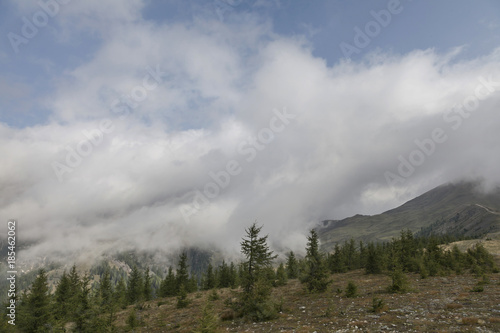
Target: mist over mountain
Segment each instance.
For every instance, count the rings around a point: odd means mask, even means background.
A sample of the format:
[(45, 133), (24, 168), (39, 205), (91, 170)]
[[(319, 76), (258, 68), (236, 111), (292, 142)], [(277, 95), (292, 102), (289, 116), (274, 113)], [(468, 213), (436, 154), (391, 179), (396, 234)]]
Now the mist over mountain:
[[(93, 0), (58, 3), (42, 28), (31, 21), (46, 12), (37, 2), (4, 1), (0, 4), (1, 28), (5, 31), (0, 58), (0, 219), (18, 219), (19, 261), (48, 260), (87, 262), (111, 251), (143, 251), (169, 254), (189, 247), (214, 248), (237, 257), (244, 229), (256, 220), (269, 237), (271, 247), (278, 251), (303, 251), (308, 230), (324, 220), (340, 220), (356, 214), (373, 215), (392, 209), (442, 184), (453, 181), (482, 179), (489, 191), (500, 184), (499, 161), (500, 47), (497, 2), (460, 3), (452, 11), (446, 3), (405, 1), (390, 10), (387, 1), (353, 2), (321, 1), (305, 9), (301, 1), (175, 1), (113, 0), (104, 2)], [(412, 226), (420, 227), (455, 213), (483, 218), (477, 205), (476, 212), (451, 210), (431, 216), (413, 212)], [(375, 24), (381, 29), (375, 37), (362, 31)], [(391, 22), (376, 23), (382, 12)], [(27, 39), (28, 23), (37, 29)], [(356, 47), (357, 52), (346, 52), (346, 44)], [(426, 22), (423, 30), (413, 22)], [(389, 214), (396, 220), (399, 210)]]
[(398, 237), (401, 230), (408, 230), (424, 236), (437, 235), (449, 235), (470, 237), (495, 236), (500, 236), (500, 187), (486, 190), (479, 182), (460, 182), (441, 185), (413, 199), (398, 207), (377, 215), (370, 216), (358, 215), (341, 220), (325, 220), (320, 223), (318, 229), (323, 241), (324, 250), (331, 250), (336, 243), (342, 243), (351, 239), (373, 242), (389, 241), (393, 238)]

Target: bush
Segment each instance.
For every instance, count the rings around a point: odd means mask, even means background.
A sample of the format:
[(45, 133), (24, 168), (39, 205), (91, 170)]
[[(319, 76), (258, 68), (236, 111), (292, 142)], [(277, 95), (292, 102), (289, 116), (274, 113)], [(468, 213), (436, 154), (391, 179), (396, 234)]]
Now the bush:
[(490, 283), (490, 280), (488, 276), (484, 274), (483, 275), (481, 280), (477, 282), (477, 285), (486, 285)]
[(271, 288), (268, 282), (261, 278), (259, 278), (252, 293), (244, 293), (240, 301), (233, 309), (242, 316), (246, 317), (253, 321), (264, 321), (276, 318), (278, 305), (269, 298)]
[(448, 304), (447, 304), (445, 308), (448, 310), (454, 310), (463, 308), (463, 305), (462, 304), (454, 303), (450, 303)]
[(132, 309), (132, 310), (127, 318), (127, 322), (128, 326), (132, 329), (138, 326), (139, 326), (139, 321), (136, 315), (136, 313), (135, 309)]
[(208, 301), (203, 308), (202, 315), (200, 319), (199, 320), (199, 326), (197, 329), (193, 330), (193, 333), (212, 333), (217, 332), (218, 323), (219, 319), (217, 317), (214, 313), (211, 305)]
[(214, 287), (210, 293), (208, 297), (209, 301), (215, 301), (220, 299), (220, 298), (219, 294), (218, 294), (216, 289)]
[(372, 300), (372, 305), (371, 312), (378, 313), (380, 313), (386, 310), (387, 308), (385, 301), (382, 299), (381, 299), (374, 297)]
[(420, 274), (421, 279), (425, 279), (429, 276), (429, 272), (425, 264), (421, 263), (420, 263), (418, 267), (418, 271)]
[(276, 282), (275, 280), (274, 286), (285, 286), (287, 283), (287, 278), (286, 271), (283, 264), (281, 263), (278, 268), (276, 274)]
[(345, 292), (346, 297), (351, 298), (355, 297), (358, 295), (357, 292), (358, 288), (356, 284), (352, 281), (349, 281), (346, 290), (346, 294)]
[(187, 293), (183, 285), (182, 284), (179, 292), (179, 296), (177, 298), (177, 303), (176, 307), (179, 309), (182, 308), (186, 308), (189, 304), (190, 302), (187, 296)]
[(484, 290), (484, 289), (483, 285), (476, 285), (476, 287), (475, 285), (471, 291), (474, 292), (483, 292)]
[(392, 283), (388, 288), (388, 292), (397, 293), (404, 293), (409, 291), (410, 290), (408, 281), (406, 276), (402, 271), (401, 269), (397, 268), (392, 273), (391, 275)]

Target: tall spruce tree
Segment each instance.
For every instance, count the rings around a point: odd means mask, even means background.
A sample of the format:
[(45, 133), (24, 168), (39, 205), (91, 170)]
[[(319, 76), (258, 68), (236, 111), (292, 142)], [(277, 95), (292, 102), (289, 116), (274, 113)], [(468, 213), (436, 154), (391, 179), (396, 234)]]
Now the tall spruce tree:
[(23, 332), (50, 332), (52, 318), (51, 314), (49, 289), (47, 277), (45, 270), (41, 269), (31, 287), (29, 293), (24, 293), (21, 299), (21, 303), (20, 303), (17, 323)]
[(329, 255), (328, 258), (328, 266), (332, 274), (333, 273), (343, 273), (347, 272), (348, 269), (347, 264), (347, 259), (345, 255), (345, 251), (337, 244), (335, 244), (334, 250), (333, 254)]
[(150, 272), (149, 267), (147, 267), (144, 277), (144, 281), (143, 294), (144, 300), (148, 301), (152, 299), (152, 291), (153, 293), (152, 286)]
[(245, 271), (243, 275), (243, 293), (241, 299), (241, 313), (256, 321), (261, 321), (273, 318), (276, 314), (275, 306), (270, 300), (270, 293), (272, 286), (272, 281), (269, 280), (266, 273), (271, 269), (273, 260), (277, 257), (269, 248), (267, 244), (267, 236), (259, 237), (262, 226), (258, 228), (255, 222), (253, 225), (246, 229), (246, 236), (241, 243), (241, 252), (245, 255), (246, 260), (243, 264)]
[(107, 267), (100, 280), (99, 291), (99, 295), (101, 299), (101, 304), (103, 308), (106, 312), (109, 312), (112, 304), (113, 302), (113, 291), (111, 283), (110, 271)]
[(68, 318), (69, 308), (70, 310), (69, 303), (71, 294), (70, 293), (70, 280), (65, 270), (62, 276), (57, 284), (54, 296), (54, 301), (53, 310), (54, 318), (58, 321), (64, 321)]
[(283, 286), (287, 284), (287, 274), (283, 264), (281, 262), (276, 272), (276, 285), (279, 286)]
[(216, 286), (216, 282), (215, 275), (213, 269), (213, 267), (211, 263), (209, 263), (207, 267), (207, 271), (206, 272), (204, 281), (204, 285), (202, 286), (204, 290), (208, 290), (212, 289)]
[(160, 297), (166, 297), (175, 296), (177, 292), (176, 287), (176, 279), (175, 275), (171, 266), (169, 266), (167, 275), (165, 277), (162, 281), (160, 287)]
[(225, 261), (223, 260), (221, 265), (219, 268), (219, 281), (218, 286), (221, 288), (227, 288), (231, 286), (231, 275), (229, 267)]
[(381, 255), (377, 250), (374, 244), (370, 242), (367, 247), (366, 251), (367, 255), (365, 267), (366, 274), (380, 274), (382, 271), (383, 266), (383, 262), (381, 256)]
[(313, 228), (308, 237), (308, 241), (306, 251), (307, 274), (303, 280), (307, 285), (307, 289), (311, 292), (324, 292), (327, 288), (330, 282), (328, 279), (328, 274), (323, 256), (319, 251), (319, 240), (316, 232)]
[(244, 263), (246, 267), (246, 271), (244, 275), (243, 287), (246, 292), (250, 292), (253, 290), (259, 274), (263, 269), (271, 266), (273, 261), (278, 255), (273, 255), (273, 251), (270, 251), (267, 241), (268, 236), (258, 237), (262, 227), (257, 227), (256, 223), (255, 223), (246, 230), (246, 236), (241, 243), (241, 251), (245, 256), (247, 260)]
[(287, 271), (287, 277), (291, 279), (295, 279), (298, 278), (298, 264), (293, 251), (290, 251), (287, 257), (286, 269)]
[[(108, 265), (105, 270), (101, 278), (99, 287), (98, 292), (100, 303), (100, 312), (103, 312), (109, 314), (104, 322), (105, 322), (105, 327), (112, 327), (115, 317), (114, 312), (115, 314), (116, 305), (114, 299), (113, 289), (110, 270)], [(96, 316), (99, 317), (98, 313)]]
[(347, 270), (353, 270), (359, 267), (359, 255), (356, 249), (355, 241), (352, 237), (349, 241), (345, 241), (342, 250), (344, 253), (344, 257), (346, 262)]
[(116, 286), (115, 291), (113, 295), (113, 300), (114, 304), (120, 308), (124, 309), (128, 303), (127, 298), (127, 289), (126, 285), (125, 280), (122, 276)]
[(230, 283), (231, 283), (230, 287), (232, 288), (236, 288), (236, 287), (239, 283), (238, 273), (235, 264), (232, 262), (231, 261), (229, 271), (230, 269)]
[(85, 274), (79, 283), (79, 291), (76, 305), (74, 315), (74, 319), (76, 326), (77, 332), (85, 332), (89, 331), (91, 327), (90, 322), (92, 319), (91, 305), (90, 298), (90, 277)]
[(141, 274), (138, 269), (136, 265), (132, 269), (129, 279), (127, 289), (127, 298), (128, 304), (133, 304), (141, 300), (143, 292), (143, 287), (142, 278)]
[(186, 292), (189, 290), (189, 275), (188, 271), (187, 254), (184, 252), (182, 252), (179, 257), (179, 261), (177, 270), (176, 271), (176, 295), (178, 295), (181, 289), (181, 285), (182, 287), (183, 285)]

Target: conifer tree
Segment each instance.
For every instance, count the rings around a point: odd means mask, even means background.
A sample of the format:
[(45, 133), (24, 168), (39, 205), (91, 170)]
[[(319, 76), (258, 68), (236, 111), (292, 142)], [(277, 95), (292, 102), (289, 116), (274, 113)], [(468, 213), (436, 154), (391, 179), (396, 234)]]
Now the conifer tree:
[(343, 248), (344, 255), (346, 262), (347, 270), (353, 270), (357, 268), (358, 268), (358, 264), (359, 258), (357, 254), (355, 243), (354, 239), (352, 237), (349, 242), (345, 241)]
[(78, 332), (84, 332), (89, 331), (91, 327), (90, 322), (92, 318), (91, 306), (90, 301), (90, 277), (86, 274), (79, 283), (79, 291), (76, 305), (74, 313), (74, 320), (76, 324), (76, 328)]
[(148, 301), (152, 299), (152, 288), (150, 272), (149, 267), (147, 267), (144, 278), (144, 282), (143, 293), (144, 300)]
[(176, 289), (176, 279), (175, 275), (171, 266), (169, 266), (167, 275), (165, 277), (162, 281), (160, 287), (160, 296), (163, 297), (175, 296), (177, 292)]
[(111, 283), (110, 271), (108, 267), (104, 272), (100, 280), (99, 290), (99, 295), (101, 299), (101, 304), (103, 308), (106, 312), (110, 311), (110, 308), (113, 302), (113, 291)]
[(184, 284), (180, 284), (180, 289), (178, 293), (177, 302), (177, 308), (184, 308), (188, 306), (190, 302), (187, 296), (187, 292)]
[(346, 286), (346, 291), (345, 293), (346, 297), (351, 298), (356, 297), (358, 293), (357, 292), (358, 288), (356, 284), (352, 281), (349, 281), (347, 287)]
[(68, 318), (69, 308), (69, 303), (71, 294), (70, 293), (70, 280), (65, 270), (56, 287), (54, 298), (54, 304), (53, 308), (54, 318), (58, 321), (64, 321)]
[(454, 245), (451, 252), (450, 253), (450, 261), (449, 259), (450, 266), (455, 272), (457, 274), (461, 274), (462, 272), (464, 261), (464, 256), (460, 251), (457, 245)]
[(240, 285), (243, 285), (244, 276), (245, 276), (247, 270), (246, 266), (244, 262), (242, 262), (238, 264), (238, 270), (237, 275), (238, 273), (238, 279), (240, 283)]
[(380, 255), (376, 250), (375, 246), (373, 243), (369, 243), (366, 250), (367, 256), (365, 268), (366, 274), (380, 274), (382, 271), (382, 263)]
[(231, 288), (235, 288), (237, 287), (239, 283), (238, 274), (235, 264), (232, 262), (231, 261), (229, 271), (230, 269), (230, 286)]
[(311, 292), (324, 292), (329, 285), (327, 270), (324, 262), (324, 258), (319, 251), (319, 242), (318, 237), (316, 232), (313, 228), (308, 237), (308, 241), (306, 250), (307, 274), (304, 279), (303, 282), (307, 284), (307, 289)]
[(76, 266), (75, 263), (72, 267), (68, 276), (70, 283), (70, 291), (71, 297), (78, 298), (80, 291), (80, 278), (77, 272)]
[(48, 282), (46, 272), (41, 268), (37, 276), (30, 289), (29, 293), (23, 293), (19, 307), (19, 312), (17, 318), (17, 323), (22, 330), (26, 332), (49, 332), (52, 318), (51, 319), (50, 299)]
[(359, 241), (359, 253), (358, 257), (359, 257), (358, 263), (359, 267), (357, 268), (363, 268), (366, 266), (367, 254), (367, 248), (363, 242), (364, 241)]
[(293, 251), (290, 251), (287, 257), (287, 265), (286, 263), (287, 269), (287, 277), (291, 279), (295, 279), (298, 278), (298, 264)]
[(109, 266), (105, 270), (101, 278), (99, 287), (98, 292), (100, 303), (100, 309), (96, 309), (94, 308), (94, 316), (98, 318), (94, 318), (94, 325), (97, 324), (99, 317), (99, 313), (95, 313), (98, 310), (101, 312), (108, 313), (109, 315), (103, 323), (103, 328), (107, 328), (112, 327), (115, 316), (114, 315), (116, 306), (114, 300), (114, 296)]
[(412, 233), (409, 229), (405, 231), (402, 229), (400, 239), (401, 244), (400, 251), (400, 262), (404, 271), (414, 271), (418, 268), (415, 267), (415, 257), (417, 254), (417, 247)]
[(138, 269), (137, 266), (134, 266), (130, 275), (127, 288), (127, 298), (128, 304), (133, 304), (141, 300), (143, 292), (143, 287), (142, 278), (141, 274)]
[(247, 259), (243, 264), (245, 271), (243, 275), (243, 293), (241, 299), (241, 312), (253, 320), (260, 321), (273, 318), (276, 314), (275, 305), (269, 300), (272, 282), (266, 276), (267, 271), (272, 268), (272, 261), (277, 257), (269, 248), (267, 244), (267, 236), (258, 237), (262, 227), (257, 227), (256, 222), (246, 230), (246, 236), (241, 243), (241, 251)]
[(218, 287), (222, 288), (226, 288), (231, 286), (231, 274), (229, 268), (229, 267), (223, 259), (221, 266), (219, 268), (219, 280)]
[(283, 286), (287, 284), (287, 274), (283, 264), (281, 262), (276, 272), (276, 285), (279, 286)]
[(202, 315), (199, 321), (199, 326), (192, 332), (195, 333), (213, 333), (217, 332), (218, 322), (218, 318), (215, 314), (213, 310), (212, 306), (210, 302), (206, 302), (204, 306), (202, 311)]
[(188, 282), (186, 286), (186, 291), (189, 293), (196, 292), (198, 289), (198, 282), (195, 276), (193, 274), (188, 280)]
[(247, 259), (244, 264), (246, 265), (246, 270), (244, 277), (243, 287), (246, 292), (252, 292), (259, 274), (263, 269), (272, 265), (272, 261), (277, 257), (269, 248), (267, 244), (267, 240), (268, 236), (258, 237), (262, 227), (257, 227), (256, 223), (255, 223), (246, 230), (246, 236), (241, 243), (241, 251)]
[(181, 286), (184, 286), (184, 288), (187, 292), (189, 280), (188, 266), (187, 259), (187, 254), (184, 252), (180, 254), (179, 259), (178, 267), (176, 271), (176, 294), (179, 294)]
[(391, 278), (392, 282), (390, 286), (388, 286), (388, 290), (389, 292), (398, 293), (404, 293), (408, 291), (409, 291), (410, 287), (409, 288), (409, 283), (406, 276), (400, 267), (395, 267), (394, 271), (391, 272)]
[(211, 263), (209, 263), (207, 269), (204, 281), (203, 288), (205, 290), (209, 290), (215, 287), (216, 286), (216, 282), (215, 277), (213, 270), (213, 267)]
[(113, 301), (115, 305), (123, 309), (125, 308), (128, 302), (127, 299), (127, 289), (124, 278), (122, 277), (121, 277), (116, 286), (115, 291), (113, 295)]
[(347, 264), (347, 260), (345, 254), (345, 252), (343, 248), (341, 249), (339, 245), (335, 244), (334, 250), (333, 254), (329, 255), (328, 258), (328, 266), (332, 274), (333, 273), (343, 273), (347, 272), (348, 269)]

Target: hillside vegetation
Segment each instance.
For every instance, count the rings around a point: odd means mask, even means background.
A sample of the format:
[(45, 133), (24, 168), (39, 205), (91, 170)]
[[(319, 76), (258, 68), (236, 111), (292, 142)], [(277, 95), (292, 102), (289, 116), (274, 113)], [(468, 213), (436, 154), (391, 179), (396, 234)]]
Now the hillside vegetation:
[(296, 258), (293, 252), (288, 253), (286, 263), (277, 264), (276, 257), (267, 245), (267, 236), (260, 236), (261, 227), (254, 224), (247, 229), (241, 243), (241, 251), (246, 259), (239, 263), (225, 263), (215, 268), (210, 264), (199, 281), (191, 272), (187, 255), (181, 252), (175, 272), (170, 268), (157, 289), (152, 283), (150, 270), (140, 271), (135, 265), (127, 278), (114, 283), (107, 268), (99, 278), (98, 283), (92, 284), (88, 274), (79, 274), (75, 266), (60, 278), (54, 292), (50, 291), (45, 270), (41, 270), (30, 288), (16, 299), (17, 311), (16, 326), (10, 325), (5, 312), (0, 322), (1, 331), (18, 332), (190, 332), (250, 331), (339, 332), (360, 330), (415, 331), (432, 331), (453, 326), (455, 331), (468, 330), (479, 326), (497, 331), (500, 324), (498, 299), (500, 282), (499, 269), (493, 256), (479, 243), (463, 252), (456, 246), (447, 249), (454, 236), (415, 237), (410, 230), (400, 231), (400, 237), (384, 243), (357, 243), (352, 240), (336, 246), (333, 252), (326, 253), (319, 250), (319, 239), (314, 229), (310, 231), (305, 258)]
[(500, 189), (486, 194), (478, 190), (478, 184), (469, 182), (464, 182), (456, 184), (446, 184), (438, 187), (418, 197), (411, 200), (399, 207), (377, 215), (370, 216), (358, 215), (341, 220), (324, 220), (317, 229), (322, 243), (323, 249), (327, 251), (332, 250), (336, 243), (341, 243), (352, 238), (365, 241), (388, 241), (393, 237), (397, 237), (399, 230), (407, 229), (425, 236), (433, 234), (444, 234), (469, 237), (476, 237), (500, 232)]

